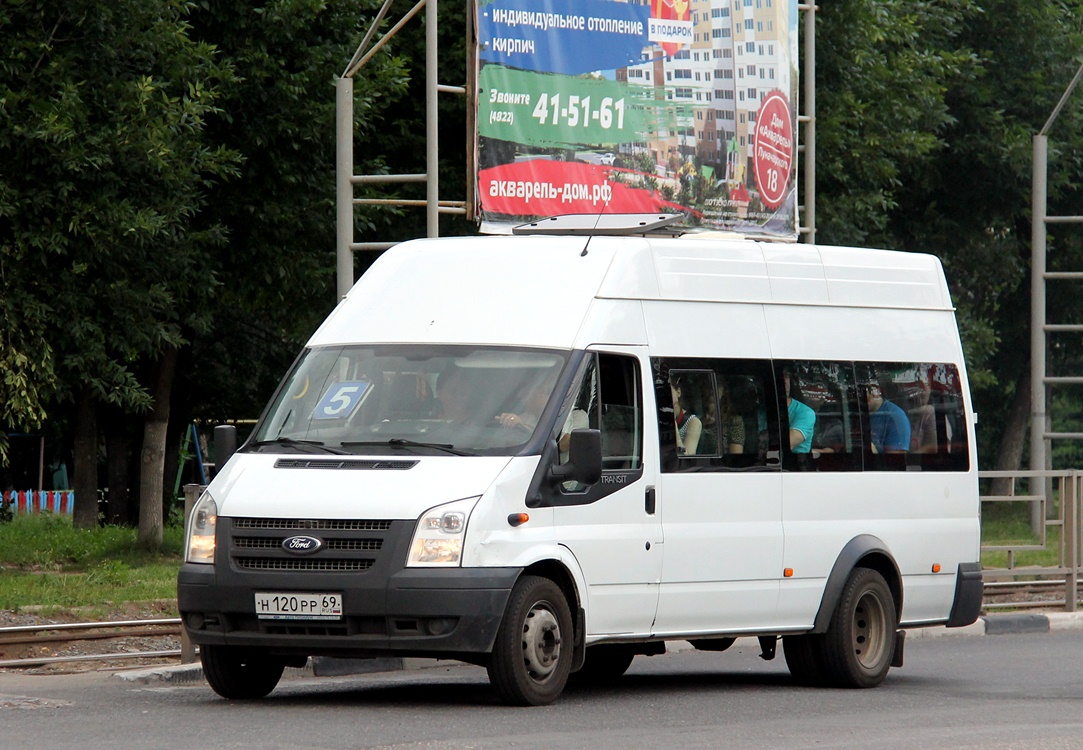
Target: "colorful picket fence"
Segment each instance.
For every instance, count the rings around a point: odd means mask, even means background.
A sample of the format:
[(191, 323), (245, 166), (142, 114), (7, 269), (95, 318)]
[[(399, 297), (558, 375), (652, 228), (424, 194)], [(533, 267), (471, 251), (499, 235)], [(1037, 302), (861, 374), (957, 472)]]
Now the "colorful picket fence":
[(28, 490), (26, 491), (8, 491), (2, 493), (3, 504), (8, 505), (14, 513), (38, 513), (47, 512), (71, 515), (73, 511), (74, 501), (74, 492), (70, 490), (54, 491), (40, 491)]

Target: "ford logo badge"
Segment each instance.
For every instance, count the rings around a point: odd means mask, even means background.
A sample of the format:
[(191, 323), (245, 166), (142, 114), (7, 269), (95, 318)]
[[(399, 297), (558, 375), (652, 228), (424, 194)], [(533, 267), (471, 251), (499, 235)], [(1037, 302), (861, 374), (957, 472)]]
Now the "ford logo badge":
[(323, 541), (317, 538), (310, 536), (299, 535), (286, 538), (282, 543), (282, 547), (287, 553), (295, 555), (306, 555), (314, 553), (323, 547)]

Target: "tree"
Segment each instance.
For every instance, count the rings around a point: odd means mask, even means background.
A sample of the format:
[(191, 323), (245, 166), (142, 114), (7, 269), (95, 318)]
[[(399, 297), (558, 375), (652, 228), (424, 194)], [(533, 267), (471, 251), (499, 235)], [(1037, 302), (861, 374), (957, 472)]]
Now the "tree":
[[(18, 2), (0, 7), (0, 38), (15, 49), (0, 96), (19, 108), (0, 108), (0, 151), (5, 167), (0, 184), (0, 270), (7, 284), (26, 290), (21, 302), (5, 296), (0, 311), (18, 334), (0, 339), (0, 355), (9, 368), (3, 387), (4, 420), (12, 424), (41, 422), (47, 406), (77, 405), (77, 523), (95, 523), (98, 402), (147, 415), (141, 469), (140, 542), (153, 547), (160, 541), (163, 451), (170, 416), (185, 418), (201, 406), (230, 414), (262, 402), (293, 352), (334, 302), (334, 76), (344, 67), (377, 3), (288, 0), (195, 5), (174, 0), (77, 0), (58, 10), (45, 2)], [(399, 58), (387, 57), (366, 69), (357, 109), (362, 133), (372, 133), (406, 81)], [(181, 414), (171, 414), (174, 374), (180, 372)], [(228, 372), (236, 385), (221, 398), (214, 374)]]
[[(1008, 433), (1009, 414), (1026, 415), (1027, 409), (1011, 409), (1012, 397), (1028, 398), (1027, 389), (1016, 387), (1028, 367), (1030, 144), (1079, 63), (1081, 3), (1023, 0), (901, 2), (897, 0), (848, 0), (822, 6), (817, 34), (817, 155), (819, 239), (828, 242), (868, 244), (935, 253), (943, 260), (956, 304), (978, 412), (982, 413), (980, 442), (985, 449), (1004, 443), (1004, 462), (1018, 464), (1018, 417)], [(1077, 109), (1059, 124), (1065, 158), (1051, 190), (1052, 201), (1070, 201), (1081, 174), (1079, 159), (1080, 121)], [(1066, 296), (1050, 302), (1067, 316)]]
[[(28, 321), (27, 334), (7, 341), (5, 357), (23, 365), (17, 372), (38, 372), (46, 389), (55, 381), (57, 398), (76, 404), (75, 524), (85, 527), (97, 523), (97, 433), (95, 403), (108, 402), (132, 410), (145, 410), (155, 405), (135, 372), (140, 359), (155, 360), (184, 343), (186, 330), (204, 326), (200, 302), (215, 285), (207, 273), (206, 252), (224, 239), (220, 228), (209, 224), (194, 230), (188, 224), (202, 206), (207, 183), (231, 173), (235, 156), (227, 149), (209, 144), (203, 135), (206, 117), (215, 112), (219, 86), (233, 78), (209, 45), (191, 40), (184, 18), (189, 6), (179, 0), (74, 0), (61, 5), (33, 0), (16, 0), (0, 6), (0, 44), (12, 52), (3, 58), (0, 88), (0, 251), (6, 288), (21, 290), (19, 297), (5, 297), (4, 314), (15, 330)], [(44, 416), (45, 394), (26, 391), (26, 404), (4, 400), (13, 419), (27, 421)], [(160, 523), (140, 538), (148, 544), (160, 543)], [(26, 345), (40, 340), (40, 350)]]
[[(199, 222), (225, 227), (230, 241), (216, 259), (217, 276), (224, 282), (212, 304), (212, 326), (193, 339), (191, 350), (183, 351), (177, 388), (184, 406), (173, 422), (185, 422), (193, 416), (227, 418), (256, 417), (299, 348), (335, 304), (335, 77), (342, 73), (380, 3), (376, 0), (329, 3), (318, 0), (243, 1), (203, 4), (191, 15), (195, 35), (214, 46), (238, 74), (221, 99), (222, 116), (209, 124), (209, 136), (242, 156), (237, 179), (214, 185)], [(407, 61), (391, 51), (378, 54), (359, 74), (355, 84), (356, 154), (359, 172), (385, 170), (385, 153), (370, 142), (380, 133), (399, 126), (398, 104), (408, 88)], [(396, 216), (376, 213), (358, 222), (380, 231), (390, 231)]]

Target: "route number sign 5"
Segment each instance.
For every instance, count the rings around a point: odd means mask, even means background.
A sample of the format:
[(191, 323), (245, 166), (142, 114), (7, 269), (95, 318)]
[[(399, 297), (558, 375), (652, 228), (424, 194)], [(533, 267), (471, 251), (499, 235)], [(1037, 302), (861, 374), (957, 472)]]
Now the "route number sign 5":
[(333, 383), (327, 390), (315, 408), (312, 418), (318, 420), (341, 420), (349, 418), (354, 412), (369, 392), (371, 385), (368, 381), (346, 381)]

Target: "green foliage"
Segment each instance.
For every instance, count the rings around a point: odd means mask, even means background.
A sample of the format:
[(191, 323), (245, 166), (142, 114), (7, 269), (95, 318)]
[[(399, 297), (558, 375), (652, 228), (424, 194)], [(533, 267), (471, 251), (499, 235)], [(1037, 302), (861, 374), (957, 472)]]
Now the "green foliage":
[[(180, 389), (193, 395), (186, 400), (195, 414), (216, 417), (256, 417), (295, 353), (335, 303), (335, 77), (342, 73), (380, 3), (374, 0), (329, 3), (316, 0), (241, 1), (228, 3), (200, 3), (191, 16), (195, 36), (212, 44), (233, 67), (238, 79), (222, 91), (222, 116), (209, 123), (208, 136), (242, 156), (237, 179), (215, 185), (197, 221), (226, 228), (230, 245), (217, 259), (222, 286), (211, 310), (214, 316), (211, 328), (194, 339), (191, 358), (199, 368), (183, 368)], [(370, 142), (374, 134), (398, 126), (399, 118), (392, 110), (405, 94), (408, 81), (404, 59), (386, 51), (376, 56), (355, 77), (356, 160), (358, 173), (386, 171), (383, 149)], [(396, 216), (385, 213), (363, 219), (379, 232), (389, 232)], [(421, 122), (408, 124), (423, 131)]]
[(844, 0), (822, 6), (817, 25), (817, 222), (819, 239), (826, 242), (899, 248), (901, 239), (888, 232), (889, 220), (899, 204), (898, 190), (915, 174), (920, 173), (945, 146), (943, 132), (953, 121), (945, 96), (953, 81), (973, 79), (979, 64), (973, 52), (957, 48), (955, 38), (962, 26), (978, 11), (971, 0)]
[[(14, 295), (4, 294), (0, 299), (0, 425), (9, 425), (20, 431), (29, 431), (39, 428), (47, 416), (45, 404), (56, 386), (52, 349), (44, 334), (44, 306), (39, 300), (23, 300), (21, 314), (17, 313)], [(7, 435), (0, 429), (0, 466), (7, 463)], [(3, 256), (0, 256), (0, 283), (5, 290), (9, 288), (4, 270)]]
[[(882, 246), (934, 253), (942, 258), (956, 306), (980, 423), (979, 441), (986, 456), (994, 454), (1019, 375), (1028, 365), (1031, 143), (1078, 67), (1083, 46), (1083, 3), (1048, 0), (927, 0), (845, 0), (822, 5), (817, 32), (817, 210), (819, 242)], [(1083, 166), (1083, 91), (1078, 91), (1051, 134), (1050, 214), (1078, 214)], [(1083, 270), (1083, 236), (1075, 229), (1052, 233), (1051, 270)], [(1083, 317), (1073, 288), (1050, 289), (1049, 318), (1056, 322), (1074, 322)], [(1062, 347), (1052, 353), (1052, 366), (1074, 374), (1083, 371), (1079, 347)]]
[(45, 405), (54, 387), (66, 398), (80, 384), (88, 384), (98, 399), (132, 409), (146, 408), (149, 399), (137, 376), (137, 362), (185, 341), (186, 331), (207, 327), (201, 302), (216, 285), (205, 255), (224, 238), (220, 226), (189, 226), (204, 203), (206, 186), (235, 172), (236, 155), (202, 136), (208, 118), (218, 113), (219, 88), (234, 78), (209, 45), (192, 40), (184, 17), (190, 8), (180, 0), (72, 0), (62, 4), (17, 0), (0, 5), (0, 74), (0, 268), (5, 289), (19, 289), (19, 295), (5, 295), (1, 313), (6, 330), (25, 330), (0, 342), (0, 358), (13, 365), (0, 395), (5, 423), (36, 425), (45, 415)]

